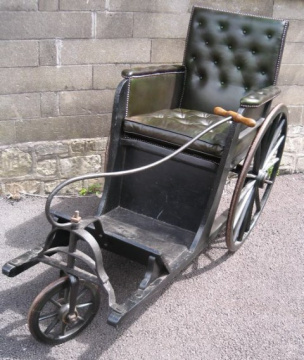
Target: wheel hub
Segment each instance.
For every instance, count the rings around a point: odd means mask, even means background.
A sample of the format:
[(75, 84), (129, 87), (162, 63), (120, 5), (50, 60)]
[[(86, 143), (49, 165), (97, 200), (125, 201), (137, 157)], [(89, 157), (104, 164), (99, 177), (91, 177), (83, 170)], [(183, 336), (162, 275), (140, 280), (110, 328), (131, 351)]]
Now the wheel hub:
[(64, 306), (63, 304), (59, 310), (58, 315), (58, 317), (60, 320), (66, 324), (74, 324), (78, 319), (78, 313), (75, 309), (75, 312), (71, 314), (69, 314), (69, 310), (70, 310), (69, 304), (64, 304)]
[(257, 183), (259, 187), (260, 188), (262, 189), (263, 188), (268, 176), (268, 173), (266, 171), (262, 170), (260, 170), (257, 176)]

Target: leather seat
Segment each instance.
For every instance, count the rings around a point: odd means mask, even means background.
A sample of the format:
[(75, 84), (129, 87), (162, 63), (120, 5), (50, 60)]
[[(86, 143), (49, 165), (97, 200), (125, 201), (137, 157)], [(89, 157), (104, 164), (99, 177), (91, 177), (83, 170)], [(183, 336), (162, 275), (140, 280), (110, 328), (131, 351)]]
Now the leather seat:
[[(220, 116), (210, 114), (200, 111), (177, 108), (172, 110), (167, 109), (147, 114), (129, 117), (125, 118), (124, 125), (124, 132), (131, 135), (135, 135), (147, 139), (158, 139), (160, 142), (175, 146), (180, 146), (188, 141), (221, 118)], [(191, 145), (190, 149), (198, 152), (212, 155), (217, 157), (221, 156), (225, 142), (225, 140), (229, 127), (229, 123), (225, 123), (204, 135), (202, 138)]]

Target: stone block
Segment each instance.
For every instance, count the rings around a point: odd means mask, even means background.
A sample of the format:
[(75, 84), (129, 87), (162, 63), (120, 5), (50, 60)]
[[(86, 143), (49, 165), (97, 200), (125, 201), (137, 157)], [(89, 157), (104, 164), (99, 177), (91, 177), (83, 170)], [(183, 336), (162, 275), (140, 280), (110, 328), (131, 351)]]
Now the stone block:
[(86, 149), (85, 147), (86, 152), (100, 152), (105, 151), (107, 145), (108, 139), (108, 137), (104, 137), (100, 139), (99, 138), (95, 139), (88, 139), (86, 142)]
[(134, 12), (163, 12), (178, 13), (182, 13), (187, 12), (188, 8), (188, 1), (182, 0), (172, 0), (168, 1), (160, 0), (145, 1), (139, 0), (127, 0), (129, 1), (121, 0), (111, 0), (109, 4), (109, 9), (107, 9), (111, 11)]
[(300, 20), (304, 18), (304, 2), (301, 0), (294, 0), (290, 1), (284, 0), (275, 0), (273, 6), (273, 17), (277, 18), (290, 19), (300, 19)]
[(302, 20), (290, 20), (289, 27), (287, 34), (287, 38), (286, 41), (289, 42), (304, 42), (304, 21)]
[(4, 41), (6, 42), (0, 42), (0, 67), (11, 67), (34, 66), (39, 66), (38, 55), (38, 41), (8, 41), (10, 42)]
[(164, 63), (162, 64), (171, 63), (182, 63), (185, 44), (185, 40), (171, 39), (156, 39), (152, 41), (152, 53), (151, 58), (152, 62), (157, 63)]
[(288, 106), (289, 113), (288, 122), (291, 125), (302, 125), (303, 123), (303, 107), (301, 106)]
[(72, 141), (70, 144), (70, 149), (71, 154), (83, 154), (85, 152), (86, 140), (77, 140), (79, 139)]
[(0, 120), (19, 119), (35, 118), (40, 117), (40, 98), (39, 94), (32, 93), (34, 94), (22, 94), (4, 95), (0, 95)]
[(57, 50), (56, 41), (54, 40), (41, 40), (39, 43), (39, 64), (44, 66), (57, 65)]
[(16, 137), (15, 122), (10, 120), (11, 121), (0, 121), (0, 146), (3, 145), (8, 145), (12, 144), (16, 142)]
[(114, 63), (131, 63), (136, 62), (138, 63), (150, 61), (150, 57), (151, 41), (147, 39), (133, 39), (129, 38), (127, 39), (107, 39), (79, 40), (71, 41), (67, 40), (63, 42), (61, 53), (61, 58), (62, 64), (91, 64)]
[(292, 154), (285, 152), (283, 155), (281, 162), (279, 171), (280, 173), (281, 174), (294, 172), (296, 169), (296, 156)]
[(90, 11), (97, 10), (105, 10), (105, 0), (85, 0), (87, 1), (81, 0), (60, 0), (60, 10), (86, 10)]
[(41, 94), (41, 116), (44, 117), (54, 117), (59, 116), (59, 98), (58, 93), (50, 92), (44, 92), (42, 93)]
[(42, 192), (41, 191), (42, 183), (38, 181), (32, 180), (28, 180), (26, 181), (10, 182), (5, 184), (5, 193), (17, 196), (17, 200), (20, 193), (34, 194), (38, 194)]
[(224, 10), (233, 12), (249, 14), (253, 14), (272, 17), (273, 4), (273, 0), (255, 0), (247, 1), (249, 0), (244, 1), (234, 0), (227, 1), (219, 0), (190, 0), (190, 6), (197, 5), (204, 7)]
[(303, 154), (297, 158), (296, 167), (296, 171), (300, 172), (304, 172), (304, 154)]
[(97, 172), (101, 171), (101, 157), (98, 155), (88, 155), (90, 156), (78, 157), (73, 157), (64, 159), (60, 159), (60, 171), (62, 175), (67, 178), (93, 172)]
[(104, 65), (99, 65), (93, 66), (93, 88), (96, 89), (115, 89), (121, 80), (123, 79), (121, 75), (122, 70), (126, 69), (130, 67), (130, 65), (126, 64), (108, 64)]
[(68, 144), (58, 142), (52, 143), (45, 142), (43, 143), (38, 143), (35, 147), (35, 152), (37, 156), (38, 159), (51, 155), (52, 156), (56, 155), (61, 156), (67, 156), (69, 153), (69, 149)]
[(1, 151), (0, 156), (0, 176), (5, 178), (18, 176), (22, 176), (30, 174), (32, 170), (32, 159), (30, 154), (14, 148), (11, 148)]
[(115, 13), (107, 12), (105, 13), (97, 13), (96, 30), (96, 38), (127, 38), (132, 37), (133, 31), (133, 13)]
[(293, 136), (291, 137), (287, 137), (284, 150), (291, 153), (300, 153), (302, 150), (303, 152), (303, 138), (299, 136), (297, 136), (299, 137)]
[(54, 189), (55, 187), (59, 185), (61, 181), (60, 180), (56, 180), (54, 181), (46, 181), (44, 184), (44, 192), (47, 194), (51, 193)]
[(50, 159), (48, 160), (38, 161), (37, 163), (36, 170), (38, 175), (45, 176), (53, 176), (56, 174), (57, 170), (57, 161), (54, 159)]
[(39, 4), (38, 5), (39, 11), (57, 11), (58, 9), (59, 4), (58, 3), (59, 0), (39, 0)]
[(189, 14), (178, 14), (146, 13), (134, 13), (134, 27), (133, 36), (136, 38), (180, 38), (185, 39), (187, 32), (188, 25), (190, 16)]
[(60, 93), (60, 115), (86, 115), (108, 113), (112, 111), (114, 95), (114, 90), (88, 90), (86, 91), (76, 91), (64, 92)]
[(9, 0), (1, 0), (0, 3), (0, 11), (36, 11), (37, 9), (37, 0), (13, 0), (15, 1)]
[(56, 118), (44, 118), (36, 120), (16, 121), (16, 142), (47, 141), (57, 141), (69, 139), (86, 138), (91, 138), (108, 136), (110, 128), (110, 116), (105, 114), (106, 115), (82, 116), (69, 116), (65, 117), (61, 116)]
[(286, 43), (283, 55), (282, 62), (284, 64), (303, 64), (304, 60), (304, 43)]
[(75, 39), (84, 38), (90, 38), (92, 31), (92, 18), (90, 13), (60, 12), (2, 12), (0, 15), (0, 39), (8, 40), (15, 39), (40, 39), (63, 38)]
[(301, 106), (303, 105), (304, 91), (304, 86), (298, 86), (294, 85), (296, 86), (282, 86), (280, 87), (282, 91), (280, 95), (275, 99), (277, 104), (278, 103), (282, 103), (281, 102), (288, 105), (289, 106)]
[(278, 80), (278, 85), (300, 85), (304, 86), (304, 64), (283, 64), (281, 67), (280, 74)]
[(57, 67), (52, 67), (44, 66), (46, 67), (26, 68), (8, 68), (0, 69), (0, 81), (1, 85), (0, 90), (0, 94), (28, 93), (30, 92), (51, 91), (91, 89), (92, 85), (92, 68), (88, 66), (78, 66), (71, 67), (67, 66)]

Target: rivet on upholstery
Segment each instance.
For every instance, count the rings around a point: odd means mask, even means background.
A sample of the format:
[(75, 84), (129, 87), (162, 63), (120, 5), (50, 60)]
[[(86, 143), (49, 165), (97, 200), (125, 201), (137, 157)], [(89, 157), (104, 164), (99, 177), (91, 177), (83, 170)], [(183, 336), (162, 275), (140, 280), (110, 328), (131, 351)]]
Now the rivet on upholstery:
[(221, 81), (221, 85), (224, 85), (226, 83), (223, 81)]
[(219, 63), (215, 60), (214, 63), (216, 65)]
[(192, 56), (192, 60), (196, 60), (196, 56)]
[(249, 88), (246, 86), (244, 88), (247, 92)]
[(256, 54), (256, 51), (254, 50), (252, 50), (252, 54)]
[(269, 39), (273, 37), (271, 36), (273, 35), (269, 34), (267, 36)]
[(202, 26), (202, 22), (199, 22), (198, 25), (201, 26)]
[(232, 45), (228, 45), (228, 48), (231, 49), (232, 49)]
[(243, 34), (247, 34), (247, 30), (243, 30)]
[(236, 69), (241, 70), (241, 67), (239, 66), (236, 67), (238, 68)]
[(203, 76), (199, 76), (199, 79), (202, 80), (203, 78)]
[(204, 42), (206, 43), (204, 44), (209, 45), (209, 42), (207, 41)]
[(267, 73), (265, 71), (261, 71), (261, 74), (264, 75)]

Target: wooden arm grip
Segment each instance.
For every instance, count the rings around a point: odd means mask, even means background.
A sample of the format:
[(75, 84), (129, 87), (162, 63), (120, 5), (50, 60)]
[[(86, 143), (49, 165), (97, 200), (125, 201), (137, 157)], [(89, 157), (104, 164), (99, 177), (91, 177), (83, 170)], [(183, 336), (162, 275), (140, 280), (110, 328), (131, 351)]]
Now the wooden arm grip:
[(220, 107), (215, 107), (214, 110), (214, 114), (217, 115), (226, 117), (227, 116), (231, 116), (233, 121), (242, 123), (247, 126), (249, 127), (253, 127), (256, 125), (256, 121), (254, 119), (245, 117), (240, 114), (230, 110), (228, 111)]

